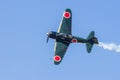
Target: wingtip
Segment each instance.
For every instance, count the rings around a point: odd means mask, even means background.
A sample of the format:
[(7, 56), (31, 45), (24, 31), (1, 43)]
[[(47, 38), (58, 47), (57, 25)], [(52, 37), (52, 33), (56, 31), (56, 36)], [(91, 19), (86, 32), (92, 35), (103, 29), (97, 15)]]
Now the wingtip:
[(70, 8), (66, 8), (66, 10), (72, 10)]
[(71, 9), (70, 8), (66, 8), (65, 11), (67, 11), (71, 12)]
[(59, 62), (54, 61), (55, 66), (56, 65), (59, 65), (61, 63)]
[(87, 52), (90, 53), (92, 53), (90, 52), (92, 51), (87, 49)]

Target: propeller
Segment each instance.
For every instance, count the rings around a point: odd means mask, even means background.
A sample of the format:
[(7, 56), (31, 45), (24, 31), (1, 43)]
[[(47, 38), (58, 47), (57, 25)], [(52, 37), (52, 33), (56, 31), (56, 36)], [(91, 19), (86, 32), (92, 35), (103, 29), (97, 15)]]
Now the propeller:
[(47, 38), (46, 42), (48, 43), (49, 39), (49, 34), (50, 36), (49, 31), (47, 34)]
[(49, 38), (50, 33), (49, 35), (50, 29), (48, 29), (48, 31), (47, 36), (48, 36), (46, 41), (48, 44)]

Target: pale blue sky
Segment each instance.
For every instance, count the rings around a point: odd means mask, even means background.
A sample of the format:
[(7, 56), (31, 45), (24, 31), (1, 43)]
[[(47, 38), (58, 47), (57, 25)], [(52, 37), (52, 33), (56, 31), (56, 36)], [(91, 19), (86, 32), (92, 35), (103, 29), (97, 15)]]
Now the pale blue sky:
[(88, 36), (89, 32), (93, 30), (96, 32), (96, 36), (98, 37), (99, 41), (106, 42), (108, 43), (113, 42), (120, 45), (120, 36), (119, 38), (120, 30), (120, 0), (76, 0), (72, 1), (68, 0), (1, 0), (0, 3), (0, 80), (57, 80), (112, 80), (120, 80), (120, 54), (112, 51), (108, 51), (98, 47), (99, 46), (95, 46), (90, 54), (87, 53), (84, 44), (71, 44), (67, 51), (65, 56), (61, 64), (57, 66), (53, 64), (52, 58), (54, 54), (53, 47), (54, 49), (54, 40), (49, 40), (49, 44), (46, 44), (46, 34), (49, 29), (56, 31), (58, 27), (62, 17), (63, 11), (67, 8), (71, 8), (73, 16), (72, 31), (73, 35), (79, 36), (85, 38)]

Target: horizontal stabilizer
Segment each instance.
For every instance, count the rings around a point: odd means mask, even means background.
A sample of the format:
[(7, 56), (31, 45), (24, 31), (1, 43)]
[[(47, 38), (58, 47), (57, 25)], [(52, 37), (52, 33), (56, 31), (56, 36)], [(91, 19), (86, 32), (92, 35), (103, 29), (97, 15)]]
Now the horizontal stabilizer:
[(88, 53), (90, 53), (92, 49), (93, 45), (93, 43), (86, 43), (86, 48)]
[(92, 31), (91, 32), (87, 38), (87, 40), (89, 40), (94, 37), (95, 33), (96, 32)]

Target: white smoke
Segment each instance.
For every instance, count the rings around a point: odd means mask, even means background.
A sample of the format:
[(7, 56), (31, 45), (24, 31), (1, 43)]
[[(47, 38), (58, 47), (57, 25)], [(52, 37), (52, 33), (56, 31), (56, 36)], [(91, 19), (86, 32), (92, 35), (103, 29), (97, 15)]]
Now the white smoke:
[(120, 52), (120, 45), (117, 45), (113, 43), (107, 43), (99, 42), (98, 46), (103, 48), (107, 50), (111, 50), (116, 52)]

